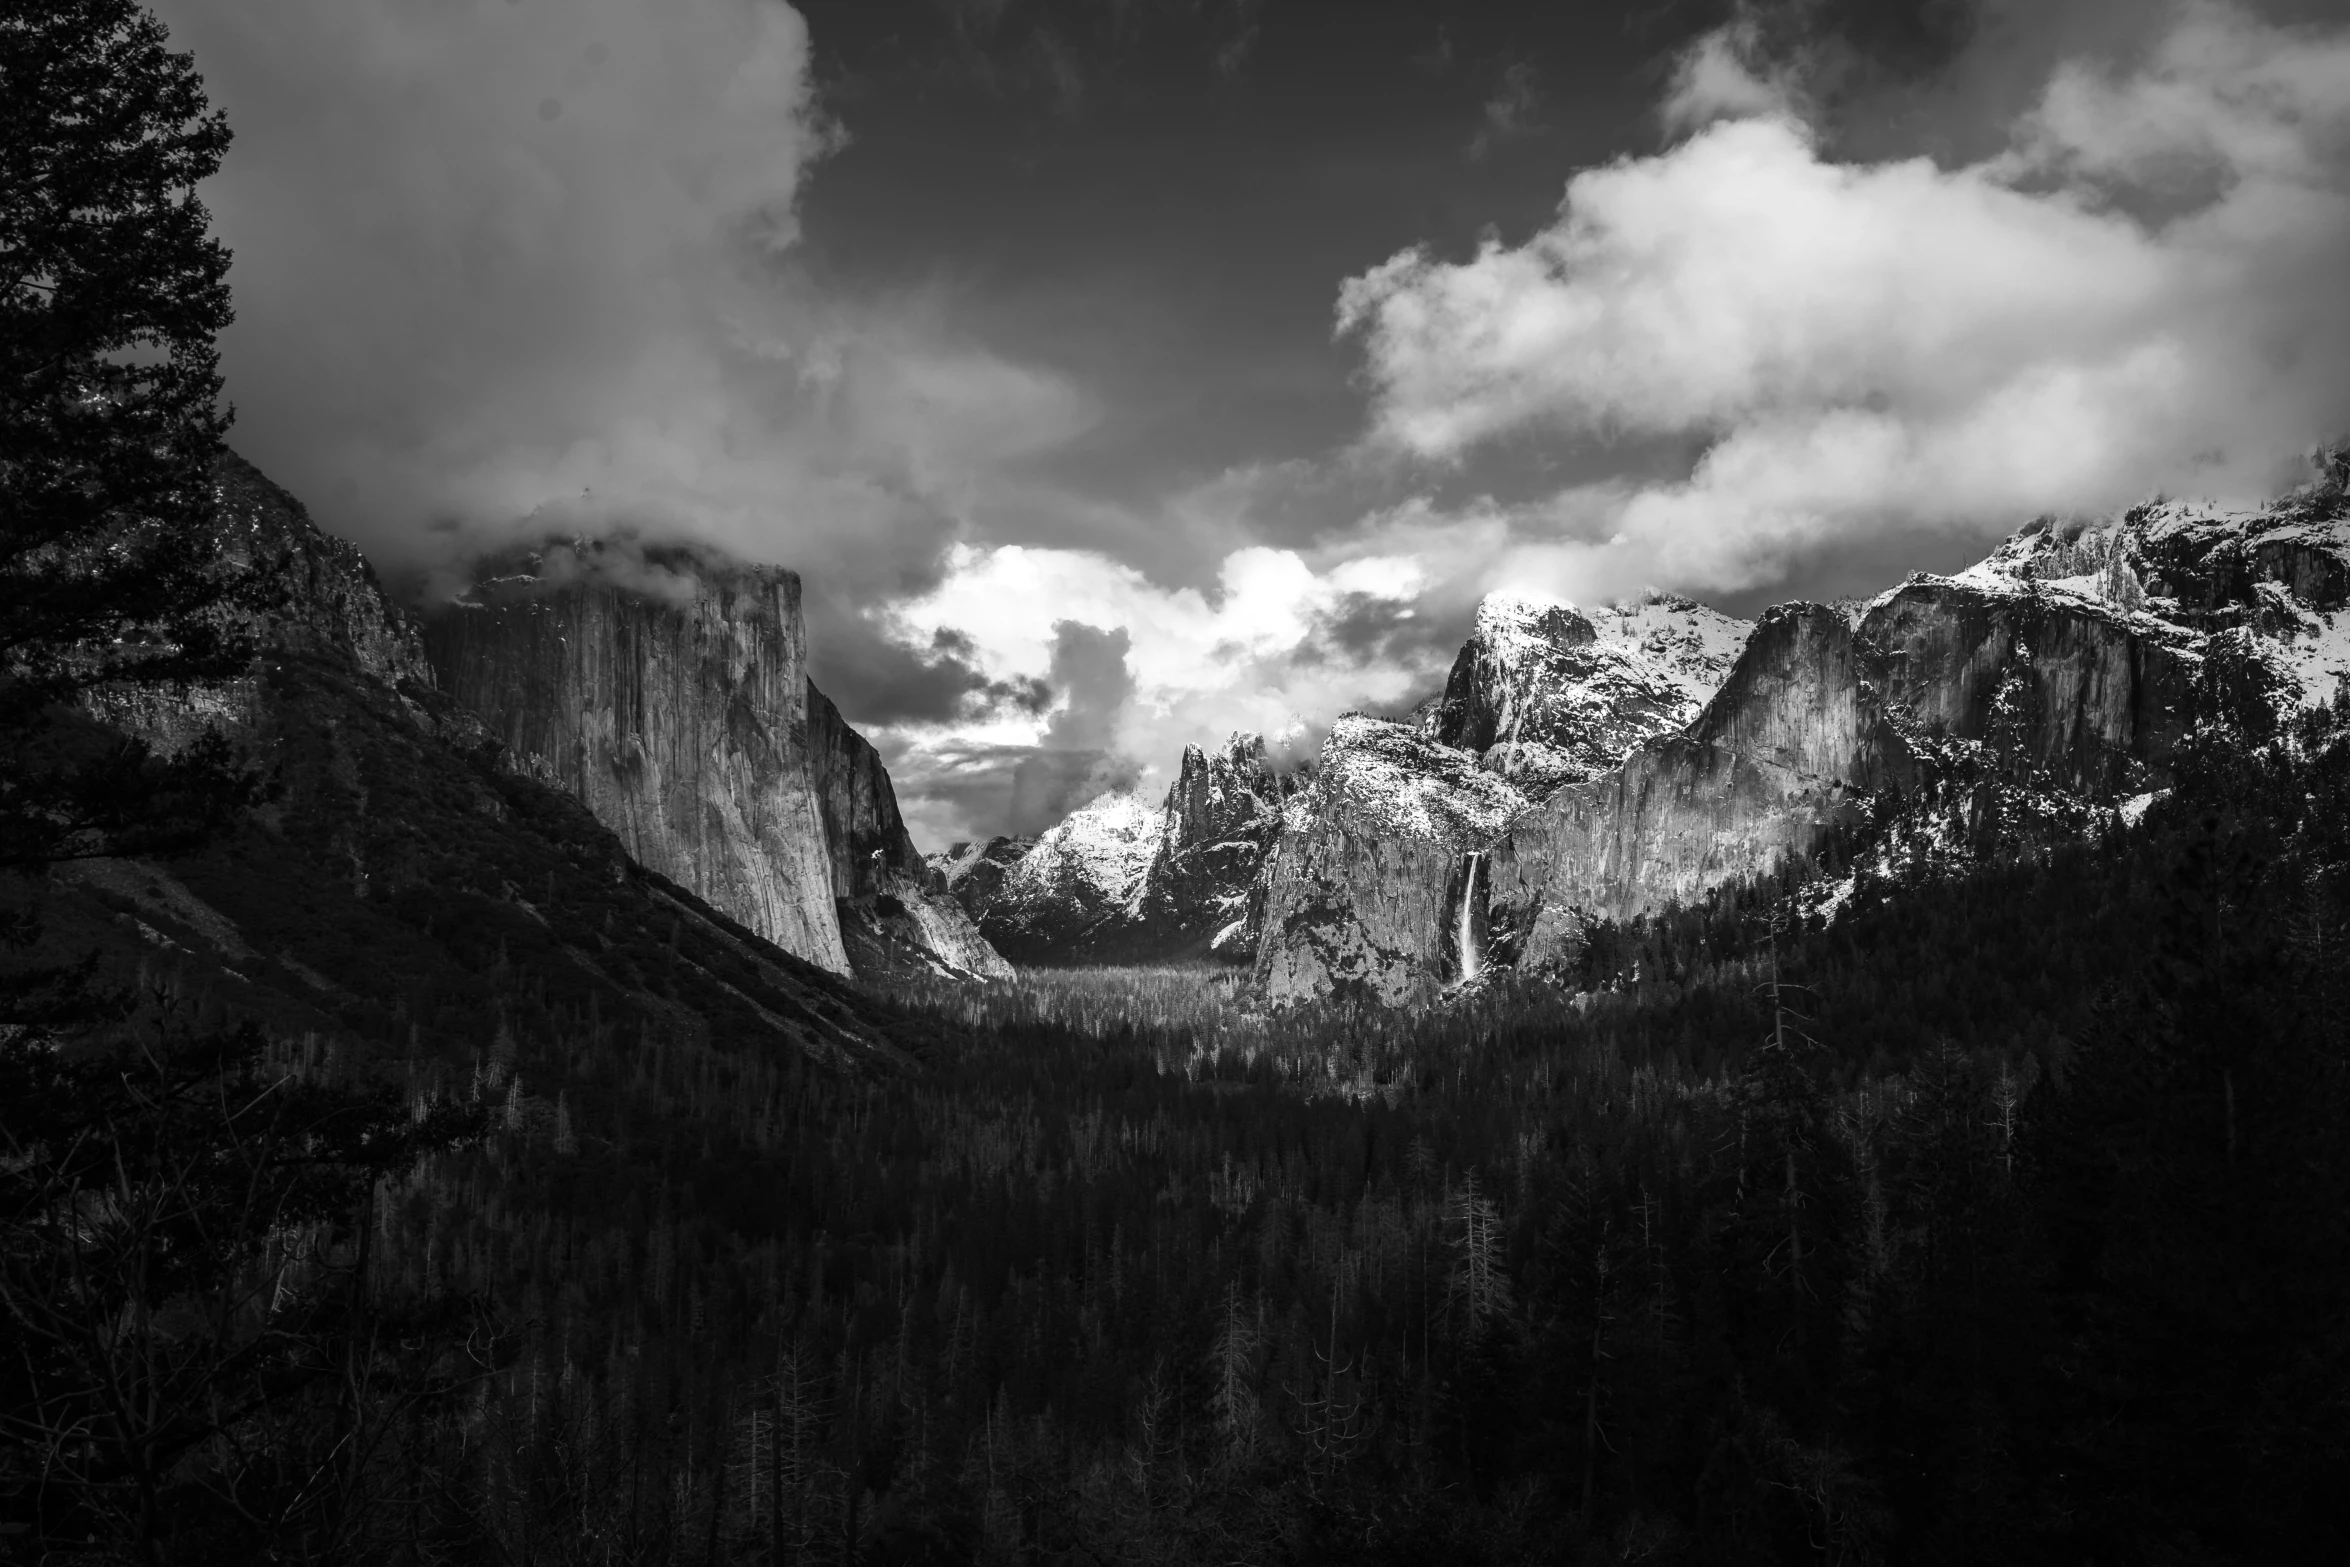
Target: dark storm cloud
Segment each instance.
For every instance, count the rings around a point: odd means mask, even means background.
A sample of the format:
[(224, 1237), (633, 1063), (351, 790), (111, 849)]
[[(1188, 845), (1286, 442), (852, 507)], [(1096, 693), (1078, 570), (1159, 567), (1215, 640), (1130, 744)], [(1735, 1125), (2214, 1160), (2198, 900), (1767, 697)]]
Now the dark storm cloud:
[(1049, 681), (1067, 700), (1046, 726), (1042, 747), (1019, 757), (1011, 769), (1007, 829), (1018, 834), (1036, 833), (1054, 824), (1078, 806), (1108, 790), (1131, 785), (1140, 771), (1139, 764), (1112, 751), (1119, 716), (1134, 693), (1134, 679), (1126, 659), (1132, 642), (1125, 628), (1106, 630), (1067, 620), (1055, 624)]
[(1018, 835), (1036, 835), (1061, 821), (1072, 811), (1103, 794), (1133, 786), (1140, 774), (1140, 763), (1104, 750), (1042, 750), (1024, 755), (1012, 769), (1010, 806), (1006, 816), (1009, 832)]
[(1470, 622), (1467, 614), (1431, 614), (1411, 602), (1359, 593), (1345, 594), (1319, 621), (1315, 635), (1291, 657), (1299, 664), (1347, 667), (1416, 666), (1451, 656), (1465, 637)]
[(942, 629), (927, 650), (917, 650), (863, 627), (836, 626), (827, 655), (814, 673), (837, 704), (867, 725), (943, 724), (976, 719), (1001, 709), (1041, 714), (1052, 702), (1053, 688), (1042, 678), (992, 680), (975, 667), (969, 641)]
[(1067, 120), (1173, 74), (1229, 84), (1242, 78), (1258, 34), (1262, 0), (1016, 0), (936, 0), (929, 19), (865, 0), (810, 0), (803, 6), (817, 33), (825, 79), (853, 96), (877, 73), (964, 81), (999, 99), (1029, 101)]
[(1132, 639), (1126, 628), (1103, 629), (1071, 621), (1055, 622), (1049, 681), (1054, 688), (1066, 694), (1066, 705), (1053, 715), (1044, 736), (1046, 746), (1056, 749), (1085, 750), (1106, 746), (1115, 731), (1118, 718), (1135, 691), (1134, 677), (1126, 662)]
[[(1064, 621), (1055, 624), (1049, 676), (1011, 695), (1010, 702), (1033, 711), (1039, 698), (1064, 697), (1036, 746), (937, 744), (893, 758), (893, 777), (909, 815), (968, 824), (966, 830), (985, 835), (1001, 830), (1019, 834), (1039, 833), (1102, 792), (1132, 786), (1141, 772), (1140, 764), (1113, 749), (1118, 719), (1135, 692), (1128, 660), (1130, 633)], [(941, 638), (942, 654), (968, 654), (970, 647), (950, 633)]]

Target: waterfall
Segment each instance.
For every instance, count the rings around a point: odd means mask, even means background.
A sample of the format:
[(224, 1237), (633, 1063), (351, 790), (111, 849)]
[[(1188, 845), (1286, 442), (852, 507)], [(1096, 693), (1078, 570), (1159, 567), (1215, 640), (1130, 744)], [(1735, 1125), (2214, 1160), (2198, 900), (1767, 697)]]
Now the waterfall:
[(1476, 890), (1477, 877), (1484, 855), (1473, 852), (1463, 856), (1463, 885), (1460, 906), (1457, 941), (1460, 963), (1460, 978), (1463, 983), (1476, 979), (1482, 967), (1475, 945), (1475, 934), (1473, 924), (1473, 902)]

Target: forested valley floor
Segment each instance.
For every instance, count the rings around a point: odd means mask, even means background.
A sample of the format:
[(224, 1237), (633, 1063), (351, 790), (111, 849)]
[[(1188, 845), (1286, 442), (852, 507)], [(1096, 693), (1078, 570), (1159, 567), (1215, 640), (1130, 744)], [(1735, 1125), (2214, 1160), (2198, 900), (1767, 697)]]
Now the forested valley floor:
[(1015, 986), (901, 997), (887, 1030), (908, 1061), (848, 1071), (684, 1038), (478, 956), (494, 997), (445, 1048), (396, 1017), (371, 1061), (280, 1033), (256, 1048), (271, 1070), (323, 1083), (396, 1080), (404, 1125), (465, 1124), (429, 1151), (356, 1187), (363, 1221), (322, 1227), (312, 1270), (363, 1263), (365, 1303), (312, 1328), (343, 1369), (301, 1397), (220, 1413), (155, 1492), (182, 1509), (173, 1560), (342, 1560), (391, 1563), (2072, 1562), (2323, 1560), (2350, 1550), (2337, 1488), (2350, 1467), (2350, 872), (2350, 739), (2324, 709), (2290, 732), (2202, 744), (2140, 825), (2048, 852), (1864, 879), (1833, 920), (1790, 915), (1792, 875), (1665, 918), (1591, 932), (1579, 972), (1462, 993), (1423, 1013), (1251, 1014), (1232, 970), (1037, 971)]

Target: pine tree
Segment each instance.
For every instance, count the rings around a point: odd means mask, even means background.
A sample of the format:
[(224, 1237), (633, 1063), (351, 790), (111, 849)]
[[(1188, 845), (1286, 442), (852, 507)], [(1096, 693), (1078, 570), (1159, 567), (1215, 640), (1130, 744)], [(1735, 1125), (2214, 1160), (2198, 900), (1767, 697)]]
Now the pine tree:
[(233, 611), (260, 601), (254, 584), (222, 566), (212, 484), (230, 414), (218, 406), (217, 335), (231, 319), (224, 250), (193, 188), (217, 169), (230, 138), (187, 56), (168, 52), (162, 26), (132, 0), (50, 0), (0, 8), (0, 866), (36, 867), (60, 857), (182, 842), (202, 834), (243, 803), (237, 774), (217, 740), (163, 765), (141, 746), (58, 732), (58, 706), (93, 690), (222, 676), (249, 658)]

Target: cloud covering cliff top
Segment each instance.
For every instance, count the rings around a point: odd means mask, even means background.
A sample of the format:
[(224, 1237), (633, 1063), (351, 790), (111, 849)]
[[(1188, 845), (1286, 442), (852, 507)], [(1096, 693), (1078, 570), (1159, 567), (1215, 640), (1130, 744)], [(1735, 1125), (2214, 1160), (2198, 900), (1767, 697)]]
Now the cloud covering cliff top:
[(2288, 481), (2303, 450), (2350, 421), (2350, 26), (2327, 4), (1744, 3), (1615, 15), (1493, 4), (847, 4), (840, 0), (318, 0), (263, 7), (157, 0), (238, 134), (208, 201), (233, 250), (239, 321), (224, 346), (240, 447), (397, 574), (420, 575), (547, 532), (687, 539), (803, 573), (818, 678), (883, 749), (924, 842), (1044, 825), (1091, 793), (1165, 775), (1184, 743), (1254, 727), (1306, 751), (1341, 710), (1395, 710), (1435, 687), (1483, 592), (1508, 585), (1588, 603), (1656, 586), (1729, 603), (1868, 591), (1914, 567), (1956, 569), (2034, 513), (2115, 509), (2156, 490), (2244, 497)]

